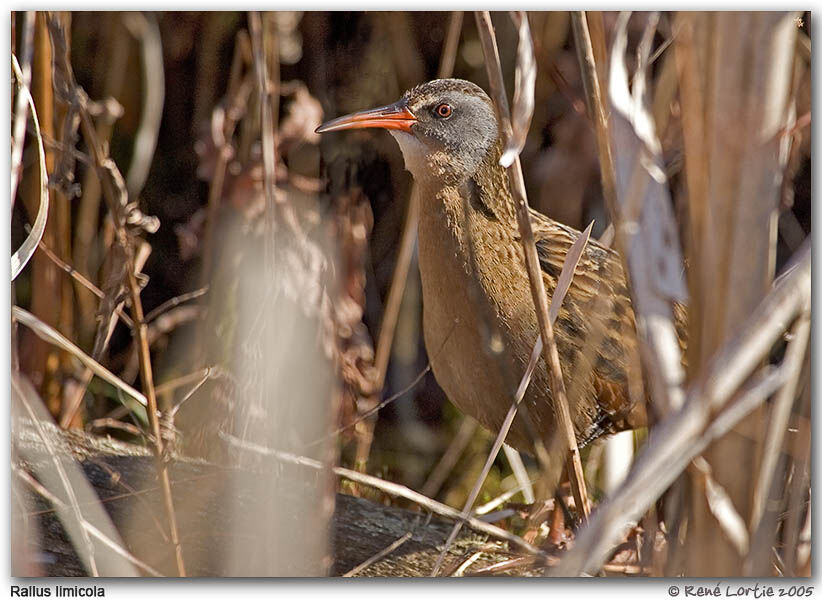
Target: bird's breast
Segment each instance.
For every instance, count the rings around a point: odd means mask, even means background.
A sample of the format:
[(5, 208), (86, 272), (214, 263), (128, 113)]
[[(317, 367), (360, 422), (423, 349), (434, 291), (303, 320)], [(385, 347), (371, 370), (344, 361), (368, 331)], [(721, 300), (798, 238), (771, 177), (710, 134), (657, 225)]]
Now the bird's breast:
[(537, 337), (535, 320), (518, 314), (531, 307), (519, 299), (524, 271), (520, 275), (515, 246), (493, 227), (479, 228), (472, 215), (466, 220), (455, 199), (439, 197), (421, 199), (422, 207), (419, 228), (419, 259), (423, 298), (424, 337), (430, 361), (438, 382), (453, 403), (491, 430), (496, 430), (503, 421), (522, 372), (520, 359), (523, 353), (517, 346), (527, 340), (533, 345)]

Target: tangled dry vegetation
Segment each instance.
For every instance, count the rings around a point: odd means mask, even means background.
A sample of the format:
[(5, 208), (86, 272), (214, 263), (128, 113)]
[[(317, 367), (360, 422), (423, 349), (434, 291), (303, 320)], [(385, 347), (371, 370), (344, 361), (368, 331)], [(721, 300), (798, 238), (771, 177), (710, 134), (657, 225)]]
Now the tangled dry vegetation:
[[(11, 122), (13, 575), (494, 575), (806, 576), (810, 574), (810, 26), (799, 13), (448, 13), (120, 13), (12, 13), (13, 96)], [(415, 241), (419, 202), (389, 137), (354, 134), (343, 143), (320, 140), (314, 129), (325, 118), (386, 103), (420, 81), (453, 75), (481, 83), (494, 100), (504, 129), (511, 193), (521, 201), (519, 224), (542, 333), (511, 405), (512, 416), (536, 366), (547, 366), (557, 395), (558, 443), (569, 452), (560, 490), (545, 491), (543, 464), (503, 445), (505, 433), (485, 433), (449, 408), (431, 373), (423, 345)], [(650, 399), (648, 429), (578, 448), (564, 392), (576, 375), (561, 373), (551, 328), (584, 247), (592, 237), (619, 250), (629, 281), (641, 345), (630, 377), (635, 399)], [(585, 232), (568, 256), (552, 299), (542, 290), (527, 205)], [(674, 306), (687, 308), (687, 350), (680, 352)]]

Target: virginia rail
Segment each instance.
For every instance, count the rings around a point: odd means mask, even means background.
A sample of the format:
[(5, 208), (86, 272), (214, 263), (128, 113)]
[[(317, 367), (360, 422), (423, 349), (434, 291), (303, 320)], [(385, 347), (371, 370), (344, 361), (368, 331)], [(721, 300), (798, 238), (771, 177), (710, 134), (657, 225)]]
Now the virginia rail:
[[(317, 133), (359, 128), (386, 128), (397, 141), (420, 194), (419, 264), (423, 296), (424, 337), (435, 377), (453, 403), (494, 433), (500, 428), (524, 372), (539, 332), (506, 171), (499, 165), (502, 143), (494, 104), (479, 86), (464, 80), (444, 79), (427, 82), (408, 91), (394, 104), (337, 118), (318, 127)], [(637, 356), (634, 316), (620, 259), (615, 252), (592, 240), (587, 243), (555, 324), (555, 335), (577, 438), (582, 445), (602, 434), (642, 426), (646, 420), (644, 396), (632, 403), (628, 387), (629, 365)], [(555, 433), (555, 415), (546, 367), (541, 359), (523, 402), (528, 412), (519, 412), (506, 441), (520, 450), (532, 452), (535, 435), (548, 445)], [(532, 210), (532, 223), (545, 286), (549, 297), (553, 294), (568, 250), (581, 233)]]

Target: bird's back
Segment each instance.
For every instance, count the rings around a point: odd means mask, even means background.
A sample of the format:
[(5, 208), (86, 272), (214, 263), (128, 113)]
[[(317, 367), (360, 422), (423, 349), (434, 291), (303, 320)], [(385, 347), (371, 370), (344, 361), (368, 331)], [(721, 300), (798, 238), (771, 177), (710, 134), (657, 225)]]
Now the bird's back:
[[(539, 333), (513, 209), (504, 177), (491, 182), (476, 178), (459, 187), (445, 187), (437, 191), (427, 191), (420, 226), (420, 264), (423, 287), (425, 342), (439, 383), (456, 405), (494, 432), (500, 428)], [(644, 389), (640, 370), (634, 314), (620, 257), (616, 252), (589, 239), (554, 324), (554, 331), (578, 439), (584, 443), (602, 434), (643, 426), (646, 422)], [(545, 365), (541, 361), (526, 395), (523, 411), (528, 417), (515, 421), (507, 441), (519, 449), (531, 450), (535, 433), (547, 442), (554, 434), (553, 398)], [(569, 249), (581, 234), (532, 210), (532, 223), (546, 292), (552, 298)]]

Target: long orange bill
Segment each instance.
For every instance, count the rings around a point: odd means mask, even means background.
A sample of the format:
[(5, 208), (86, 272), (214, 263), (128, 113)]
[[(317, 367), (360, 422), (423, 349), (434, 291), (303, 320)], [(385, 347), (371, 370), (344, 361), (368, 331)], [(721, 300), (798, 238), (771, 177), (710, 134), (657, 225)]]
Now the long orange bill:
[(348, 129), (369, 128), (379, 128), (400, 130), (410, 133), (412, 125), (417, 122), (416, 118), (410, 111), (403, 100), (389, 105), (369, 110), (361, 111), (334, 119), (319, 126), (315, 131), (321, 133)]

